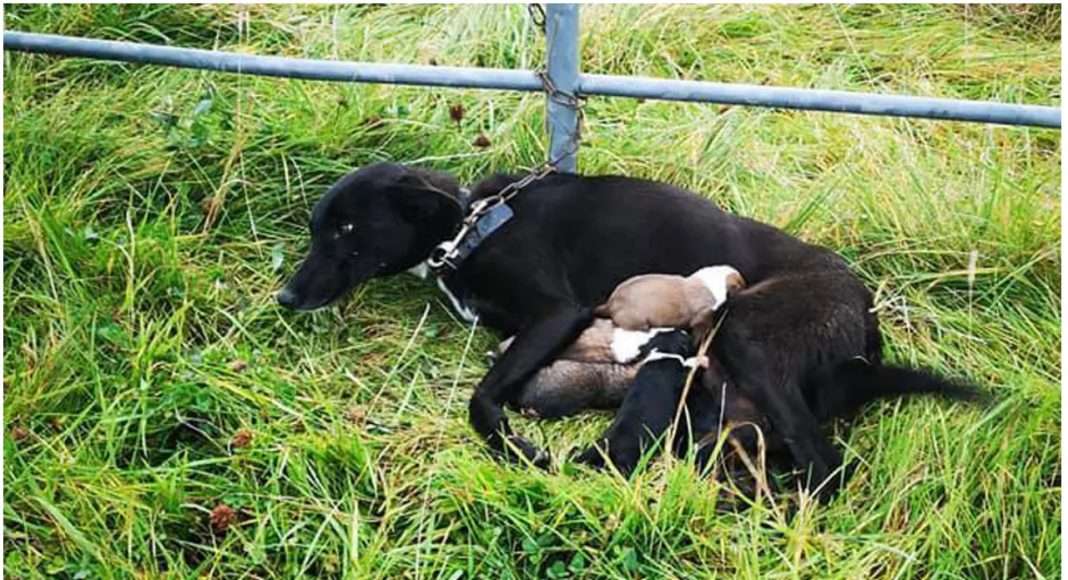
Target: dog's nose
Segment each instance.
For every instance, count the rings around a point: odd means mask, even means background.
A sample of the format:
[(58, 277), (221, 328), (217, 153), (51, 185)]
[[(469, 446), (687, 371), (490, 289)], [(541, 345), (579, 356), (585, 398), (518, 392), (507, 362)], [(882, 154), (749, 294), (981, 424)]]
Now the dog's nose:
[(294, 308), (297, 303), (297, 295), (287, 287), (285, 287), (277, 293), (276, 298), (279, 305), (288, 308)]

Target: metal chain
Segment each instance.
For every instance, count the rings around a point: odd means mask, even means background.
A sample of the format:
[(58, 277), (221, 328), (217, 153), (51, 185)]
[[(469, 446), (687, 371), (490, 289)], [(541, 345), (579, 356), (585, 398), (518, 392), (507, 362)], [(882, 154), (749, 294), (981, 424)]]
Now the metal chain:
[[(475, 201), (465, 217), (457, 234), (450, 240), (437, 245), (427, 263), (433, 271), (440, 271), (446, 267), (454, 267), (451, 261), (460, 243), (475, 225), (479, 218), (516, 196), (519, 192), (532, 183), (558, 171), (558, 165), (564, 158), (577, 153), (580, 144), (584, 117), (585, 98), (580, 95), (559, 90), (552, 81), (545, 66), (535, 72), (547, 97), (557, 103), (574, 108), (577, 112), (576, 126), (567, 146), (560, 155), (530, 171), (523, 177), (507, 185), (495, 194)], [(528, 13), (534, 25), (544, 34), (546, 30), (546, 16), (544, 8), (539, 4), (527, 4)]]
[(530, 171), (526, 176), (506, 186), (496, 194), (478, 201), (486, 203), (480, 205), (477, 201), (472, 208), (471, 216), (477, 218), (497, 206), (508, 201), (530, 184), (558, 171), (559, 163), (565, 158), (577, 152), (582, 138), (582, 129), (584, 122), (584, 99), (580, 96), (558, 90), (552, 82), (545, 70), (541, 69), (536, 72), (542, 83), (548, 97), (562, 104), (572, 106), (578, 113), (575, 130), (570, 137), (567, 147), (555, 158)]
[[(577, 111), (576, 126), (567, 146), (563, 152), (546, 164), (556, 169), (563, 159), (577, 153), (582, 137), (582, 131), (584, 124), (584, 113), (585, 97), (575, 93), (571, 93), (559, 90), (552, 81), (548, 73), (547, 67), (542, 66), (535, 72), (547, 97), (559, 104), (573, 108)], [(533, 3), (527, 5), (528, 13), (533, 23), (542, 33), (546, 35), (546, 13), (544, 8), (541, 4)]]
[(552, 81), (546, 68), (542, 67), (536, 73), (548, 98), (562, 105), (570, 107), (576, 110), (577, 116), (575, 130), (571, 135), (567, 147), (554, 159), (547, 164), (555, 168), (563, 159), (577, 152), (581, 142), (585, 116), (585, 97), (576, 93), (571, 93), (559, 90)]
[(516, 195), (524, 188), (532, 183), (541, 179), (552, 173), (557, 171), (556, 167), (551, 163), (547, 163), (530, 172), (522, 178), (509, 184), (503, 188), (495, 195), (479, 200), (481, 202), (487, 202), (480, 207), (475, 207), (472, 213), (477, 216), (488, 212), (498, 205), (508, 201)]
[[(558, 165), (565, 158), (577, 152), (582, 138), (582, 130), (584, 123), (584, 114), (585, 98), (580, 95), (559, 90), (552, 81), (545, 66), (535, 72), (548, 98), (560, 104), (576, 109), (577, 113), (576, 127), (565, 150), (555, 158), (531, 171), (521, 179), (506, 186), (496, 194), (480, 200), (472, 208), (470, 216), (476, 218), (483, 215), (497, 206), (508, 201), (528, 185), (558, 171)], [(546, 17), (544, 7), (539, 4), (527, 4), (528, 12), (533, 23), (544, 33)]]

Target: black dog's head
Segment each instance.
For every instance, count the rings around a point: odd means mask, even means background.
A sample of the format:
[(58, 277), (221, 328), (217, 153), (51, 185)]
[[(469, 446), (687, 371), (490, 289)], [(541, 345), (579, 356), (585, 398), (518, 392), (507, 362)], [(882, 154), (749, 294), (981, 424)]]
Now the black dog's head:
[(435, 245), (449, 235), (462, 218), (463, 210), (459, 201), (459, 184), (447, 174), (388, 163), (378, 163), (350, 173), (334, 184), (313, 209), (310, 221), (311, 247), (301, 266), (276, 297), (280, 305), (297, 310), (313, 310), (333, 303), (370, 278), (398, 273), (416, 265), (428, 257)]

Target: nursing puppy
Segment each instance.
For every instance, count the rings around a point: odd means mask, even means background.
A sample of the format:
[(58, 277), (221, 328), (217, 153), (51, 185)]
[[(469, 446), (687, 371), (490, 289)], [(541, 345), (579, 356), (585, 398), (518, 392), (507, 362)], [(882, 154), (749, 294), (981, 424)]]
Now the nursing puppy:
[[(615, 329), (610, 320), (597, 318), (589, 327), (550, 364), (540, 369), (526, 382), (516, 399), (510, 402), (511, 406), (518, 409), (526, 415), (546, 419), (553, 419), (572, 415), (586, 409), (615, 409), (619, 407), (631, 382), (639, 370), (640, 360), (625, 364), (616, 361), (612, 351), (613, 333)], [(496, 356), (503, 356), (513, 341), (513, 337), (500, 342)]]
[[(651, 330), (633, 362), (615, 362), (620, 349), (611, 344), (614, 335), (630, 334), (606, 319), (598, 319), (552, 364), (542, 369), (528, 382), (515, 405), (526, 414), (542, 418), (555, 418), (573, 414), (583, 409), (621, 409), (610, 428), (592, 445), (574, 459), (595, 468), (605, 468), (607, 458), (625, 477), (631, 473), (648, 451), (663, 443), (659, 439), (675, 419), (691, 368), (698, 365), (670, 448), (677, 457), (687, 457), (692, 451), (697, 470), (719, 481), (729, 481), (743, 496), (754, 497), (762, 484), (775, 491), (777, 481), (766, 474), (792, 467), (781, 435), (751, 399), (744, 396), (715, 357), (695, 357), (697, 347), (717, 320), (712, 313), (721, 303), (712, 308), (699, 307), (702, 313), (691, 332), (675, 329)], [(854, 409), (844, 405), (826, 409), (822, 420), (847, 417)], [(510, 344), (511, 339), (501, 342), (502, 353)], [(662, 319), (652, 318), (652, 324), (659, 326)]]
[[(681, 392), (670, 384), (673, 379), (687, 376), (667, 372), (639, 375), (646, 362), (663, 360), (658, 353), (671, 353), (687, 359), (693, 355), (693, 347), (679, 344), (679, 335), (670, 330), (649, 333), (647, 341), (640, 345), (636, 360), (628, 363), (616, 362), (612, 341), (614, 332), (620, 331), (607, 319), (596, 319), (554, 362), (538, 371), (523, 388), (521, 394), (511, 405), (526, 415), (541, 419), (557, 419), (588, 409), (619, 409), (633, 384), (638, 386), (634, 398), (627, 406), (642, 413), (620, 413), (609, 434), (602, 436), (600, 446), (588, 450), (576, 459), (596, 467), (603, 467), (604, 451), (612, 446), (605, 441), (616, 441), (615, 452), (606, 456), (620, 461), (622, 473), (628, 473), (650, 444), (649, 433), (663, 428), (662, 416), (654, 412), (652, 424), (645, 423), (647, 409), (677, 409)], [(765, 451), (776, 465), (782, 450), (781, 441), (751, 400), (747, 399), (729, 380), (718, 361), (704, 359), (692, 385), (672, 448), (676, 455), (684, 457), (694, 448), (696, 465), (702, 472), (711, 467), (712, 478), (733, 480), (747, 495), (752, 495), (756, 485), (750, 469), (741, 459), (756, 458)], [(701, 320), (694, 339), (699, 343), (711, 321)], [(497, 357), (503, 354), (513, 342), (510, 337), (499, 344)], [(721, 453), (713, 456), (722, 433), (728, 437)], [(680, 370), (668, 365), (657, 365), (668, 370)]]
[(746, 285), (740, 273), (730, 266), (718, 265), (703, 268), (687, 277), (665, 274), (647, 274), (633, 277), (618, 285), (607, 301), (595, 310), (595, 316), (611, 319), (616, 326), (628, 330), (647, 330), (658, 327), (687, 328), (694, 327), (703, 318), (708, 318), (708, 314), (722, 306), (729, 296)]
[(688, 375), (694, 364), (694, 349), (689, 333), (683, 330), (669, 330), (656, 333), (643, 348), (643, 359), (634, 380), (630, 384), (618, 414), (612, 424), (596, 443), (576, 457), (577, 462), (599, 468), (605, 466), (606, 459), (624, 475), (629, 475), (646, 452), (659, 443), (659, 438), (668, 428), (673, 420)]
[[(625, 475), (629, 475), (647, 451), (660, 442), (657, 438), (669, 427), (674, 418), (690, 368), (682, 362), (694, 356), (693, 344), (685, 330), (657, 331), (640, 349), (637, 361), (626, 364), (615, 362), (611, 352), (611, 321), (599, 318), (552, 364), (542, 369), (530, 379), (513, 405), (526, 415), (544, 419), (553, 419), (571, 415), (585, 409), (621, 409), (615, 421), (597, 443), (576, 457), (574, 461), (598, 468), (604, 467), (606, 457)], [(756, 475), (751, 471), (755, 463), (774, 468), (784, 465), (784, 449), (781, 439), (752, 401), (747, 398), (730, 382), (721, 365), (713, 359), (706, 362), (694, 361), (702, 367), (695, 376), (672, 448), (677, 457), (685, 457), (692, 449), (698, 471), (709, 471), (714, 479), (732, 481), (744, 495), (753, 496), (757, 487)], [(513, 340), (509, 339), (499, 344), (500, 353), (505, 352)], [(722, 451), (715, 454), (721, 435), (727, 435)]]
[[(713, 360), (695, 356), (696, 350), (689, 332), (677, 329), (656, 332), (643, 347), (637, 372), (627, 391), (619, 412), (610, 426), (595, 444), (576, 456), (575, 461), (598, 469), (612, 464), (623, 476), (630, 476), (644, 456), (650, 456), (664, 445), (663, 436), (668, 432), (677, 415), (680, 419), (670, 447), (677, 456), (684, 457), (695, 448), (695, 461), (700, 472), (711, 468), (713, 478), (732, 480), (744, 495), (752, 496), (756, 490), (758, 477), (764, 480), (764, 474), (756, 472), (763, 463), (758, 457), (763, 453), (769, 464), (777, 467), (783, 457), (781, 439), (753, 403), (731, 384), (721, 366)], [(687, 396), (684, 413), (678, 414), (687, 379), (693, 367), (699, 367)], [(722, 453), (713, 455), (723, 434), (726, 438)]]

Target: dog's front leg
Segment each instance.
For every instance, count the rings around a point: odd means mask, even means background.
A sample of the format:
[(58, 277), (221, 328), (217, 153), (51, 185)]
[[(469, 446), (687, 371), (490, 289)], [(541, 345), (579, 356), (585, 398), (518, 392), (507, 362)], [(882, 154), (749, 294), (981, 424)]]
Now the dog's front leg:
[(509, 424), (502, 404), (513, 396), (536, 371), (551, 361), (557, 353), (572, 342), (593, 319), (592, 309), (575, 306), (563, 306), (556, 309), (519, 332), (509, 347), (481, 381), (470, 401), (469, 410), (471, 423), (476, 432), (484, 438), (494, 452), (510, 460), (518, 460), (520, 455), (540, 467), (547, 467), (550, 459), (524, 438), (514, 433)]
[(808, 490), (816, 492), (816, 497), (821, 501), (827, 502), (835, 495), (842, 480), (836, 472), (842, 465), (842, 456), (826, 435), (800, 393), (800, 388), (788, 373), (773, 371), (769, 366), (758, 369), (739, 379), (742, 392), (751, 398), (759, 409), (767, 413), (772, 428), (779, 433), (798, 466), (808, 471), (808, 479), (803, 482)]

